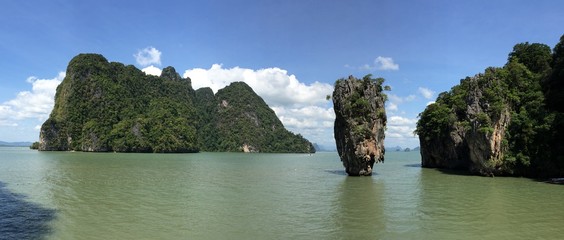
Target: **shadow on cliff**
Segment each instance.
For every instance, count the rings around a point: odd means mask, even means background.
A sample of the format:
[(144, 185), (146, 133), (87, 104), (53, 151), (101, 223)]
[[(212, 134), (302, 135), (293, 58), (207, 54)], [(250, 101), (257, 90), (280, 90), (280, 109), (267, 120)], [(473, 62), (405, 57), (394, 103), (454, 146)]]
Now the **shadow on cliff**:
[(55, 210), (45, 208), (25, 200), (25, 196), (20, 194), (14, 193), (7, 189), (5, 183), (0, 182), (0, 239), (44, 239), (51, 231), (51, 227), (49, 226), (49, 222), (55, 219)]

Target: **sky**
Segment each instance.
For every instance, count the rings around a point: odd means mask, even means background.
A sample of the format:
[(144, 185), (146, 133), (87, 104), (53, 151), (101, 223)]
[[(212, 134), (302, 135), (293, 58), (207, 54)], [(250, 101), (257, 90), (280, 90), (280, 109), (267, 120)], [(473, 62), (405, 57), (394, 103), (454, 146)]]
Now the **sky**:
[(482, 72), (489, 66), (503, 66), (514, 45), (522, 42), (543, 43), (553, 47), (564, 33), (564, 1), (554, 0), (523, 1), (519, 0), (456, 1), (450, 0), (420, 1), (345, 0), (229, 1), (115, 1), (30, 0), (26, 1), (2, 1), (0, 10), (0, 141), (38, 141), (40, 125), (47, 119), (53, 107), (56, 86), (64, 79), (67, 63), (79, 53), (100, 53), (110, 61), (134, 65), (148, 74), (159, 74), (164, 67), (173, 66), (179, 74), (192, 80), (194, 88), (209, 87), (216, 91), (234, 81), (246, 81), (274, 110), (286, 128), (326, 148), (335, 148), (333, 133), (334, 112), (331, 101), (325, 98), (332, 93), (334, 81), (352, 75), (360, 78), (368, 74), (386, 79), (384, 84), (390, 86), (386, 108), (388, 118), (385, 145), (389, 147), (398, 146), (413, 148), (420, 145), (417, 136), (413, 134), (418, 114), (442, 92), (447, 91), (462, 79)]

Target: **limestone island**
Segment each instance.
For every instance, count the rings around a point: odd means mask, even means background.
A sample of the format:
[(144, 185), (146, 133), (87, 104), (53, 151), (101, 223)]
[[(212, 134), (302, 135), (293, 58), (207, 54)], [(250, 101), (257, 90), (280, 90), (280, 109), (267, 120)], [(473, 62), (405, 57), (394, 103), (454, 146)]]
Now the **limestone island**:
[(453, 87), (450, 91), (441, 93), (434, 104), (430, 104), (420, 115), (416, 131), (419, 136), (421, 147), (422, 167), (454, 169), (486, 176), (503, 175), (533, 177), (538, 178), (553, 178), (564, 177), (564, 35), (552, 52), (548, 45), (537, 43), (522, 43), (515, 45), (504, 67), (489, 67), (483, 73), (461, 80), (459, 85)]
[(334, 127), (334, 135), (339, 156), (345, 168), (346, 173), (350, 176), (368, 176), (372, 175), (374, 163), (383, 162), (385, 152), (384, 145), (385, 131), (387, 119), (385, 109), (386, 95), (382, 93), (383, 89), (382, 84), (385, 80), (382, 78), (373, 79), (370, 74), (361, 79), (357, 79), (350, 75), (347, 79), (341, 79), (336, 81), (334, 91), (332, 95), (334, 109), (336, 117)]
[(235, 82), (214, 94), (210, 88), (192, 89), (191, 78), (182, 78), (172, 66), (163, 69), (161, 76), (148, 75), (133, 66), (107, 60), (100, 54), (79, 54), (70, 61), (63, 81), (57, 88), (54, 108), (49, 117), (41, 127), (38, 149), (44, 151), (127, 152), (146, 152), (169, 153), (211, 151), (278, 152), (291, 153), (312, 153), (316, 151), (311, 142), (299, 135), (286, 130), (272, 109), (244, 82)]

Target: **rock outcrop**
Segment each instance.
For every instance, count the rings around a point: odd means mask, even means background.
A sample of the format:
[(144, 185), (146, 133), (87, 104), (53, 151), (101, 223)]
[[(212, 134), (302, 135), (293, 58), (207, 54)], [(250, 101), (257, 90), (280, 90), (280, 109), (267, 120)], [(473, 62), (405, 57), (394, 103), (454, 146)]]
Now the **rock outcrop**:
[(385, 131), (387, 119), (384, 106), (386, 98), (382, 92), (383, 90), (382, 84), (384, 80), (382, 78), (372, 79), (369, 75), (360, 80), (351, 76), (347, 79), (341, 79), (336, 81), (334, 91), (332, 96), (336, 118), (334, 126), (334, 135), (336, 142), (338, 153), (349, 176), (370, 176), (373, 171), (373, 167), (374, 163), (383, 162), (385, 150), (384, 145)]

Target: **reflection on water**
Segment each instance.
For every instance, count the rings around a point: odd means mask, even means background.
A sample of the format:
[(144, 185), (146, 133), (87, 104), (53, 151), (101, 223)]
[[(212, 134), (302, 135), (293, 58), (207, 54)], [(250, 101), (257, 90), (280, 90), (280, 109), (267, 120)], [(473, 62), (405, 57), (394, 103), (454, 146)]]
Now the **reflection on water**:
[(384, 203), (383, 201), (384, 187), (382, 183), (370, 177), (345, 177), (340, 185), (336, 189), (337, 198), (335, 200), (333, 214), (331, 218), (335, 223), (335, 228), (334, 232), (335, 236), (341, 236), (342, 239), (374, 239), (381, 235), (386, 230), (386, 221), (383, 221), (383, 207)]
[(25, 196), (12, 192), (6, 188), (5, 183), (0, 182), (0, 239), (41, 239), (51, 232), (49, 224), (55, 217), (55, 210), (49, 209), (42, 207), (37, 204), (26, 201)]

